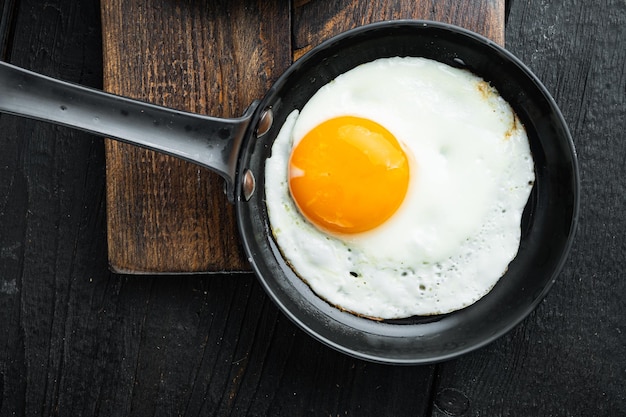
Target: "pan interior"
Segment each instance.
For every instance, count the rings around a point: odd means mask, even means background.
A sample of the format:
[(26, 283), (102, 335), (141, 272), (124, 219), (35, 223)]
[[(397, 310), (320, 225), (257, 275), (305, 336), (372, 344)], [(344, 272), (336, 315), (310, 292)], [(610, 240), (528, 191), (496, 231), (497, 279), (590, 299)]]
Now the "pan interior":
[[(318, 46), (291, 66), (270, 90), (260, 105), (261, 109), (271, 107), (274, 113), (274, 122), (269, 132), (257, 140), (251, 137), (244, 147), (239, 170), (251, 169), (257, 179), (256, 192), (248, 202), (237, 190), (237, 214), (244, 245), (256, 273), (268, 294), (284, 313), (305, 331), (320, 341), (342, 352), (371, 361), (400, 364), (424, 364), (449, 359), (482, 346), (507, 332), (527, 316), (546, 294), (562, 267), (573, 238), (578, 208), (578, 171), (573, 143), (561, 113), (545, 88), (519, 60), (489, 40), (460, 28), (440, 23), (417, 21), (392, 21), (365, 26), (345, 33)], [(449, 314), (378, 322), (340, 311), (319, 298), (297, 276), (286, 263), (272, 237), (264, 199), (264, 180), (265, 161), (270, 155), (272, 142), (289, 113), (302, 107), (318, 89), (339, 75), (363, 63), (380, 57), (413, 56), (431, 58), (455, 67), (468, 69), (491, 83), (511, 105), (526, 127), (535, 164), (536, 181), (522, 219), (522, 238), (518, 254), (505, 274), (491, 292), (470, 307)]]

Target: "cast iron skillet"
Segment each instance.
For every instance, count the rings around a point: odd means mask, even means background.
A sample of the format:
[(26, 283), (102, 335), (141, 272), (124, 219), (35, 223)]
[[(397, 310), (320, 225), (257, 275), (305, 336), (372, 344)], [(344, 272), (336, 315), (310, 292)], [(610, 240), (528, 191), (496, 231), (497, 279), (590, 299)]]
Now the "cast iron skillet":
[[(579, 204), (579, 179), (575, 150), (565, 122), (553, 99), (538, 79), (514, 56), (488, 39), (455, 26), (427, 21), (392, 21), (373, 24), (348, 31), (319, 45), (293, 64), (276, 82), (261, 101), (253, 103), (242, 118), (224, 120), (174, 111), (56, 81), (4, 64), (0, 65), (0, 110), (11, 113), (75, 127), (177, 156), (216, 171), (226, 179), (226, 193), (235, 205), (242, 242), (254, 271), (267, 293), (285, 314), (306, 332), (318, 340), (344, 353), (371, 361), (399, 364), (425, 364), (449, 359), (481, 347), (504, 334), (526, 317), (544, 297), (561, 269), (572, 242)], [(340, 311), (318, 298), (295, 274), (285, 262), (272, 237), (264, 200), (264, 168), (274, 139), (288, 114), (295, 109), (300, 109), (320, 87), (355, 66), (379, 58), (393, 56), (422, 56), (472, 71), (491, 83), (512, 106), (526, 127), (535, 163), (536, 181), (522, 220), (522, 238), (519, 252), (506, 273), (489, 294), (471, 306), (450, 314), (376, 322)]]

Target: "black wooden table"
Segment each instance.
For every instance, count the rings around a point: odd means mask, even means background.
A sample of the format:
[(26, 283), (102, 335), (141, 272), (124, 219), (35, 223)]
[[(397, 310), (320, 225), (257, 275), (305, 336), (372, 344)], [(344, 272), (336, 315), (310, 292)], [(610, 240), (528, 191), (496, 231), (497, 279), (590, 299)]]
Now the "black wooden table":
[[(105, 163), (103, 139), (63, 128), (0, 114), (0, 393), (0, 416), (26, 415), (101, 416), (195, 415), (316, 416), (626, 416), (626, 133), (626, 2), (622, 0), (517, 0), (507, 3), (506, 46), (530, 66), (552, 92), (570, 126), (578, 152), (582, 184), (581, 213), (576, 241), (564, 269), (545, 301), (526, 320), (501, 339), (473, 353), (445, 363), (419, 367), (392, 367), (355, 360), (325, 347), (300, 331), (270, 302), (252, 275), (172, 276), (123, 276), (110, 273), (107, 264), (105, 210)], [(98, 0), (0, 0), (0, 59), (62, 79), (94, 87), (102, 86), (102, 42)]]

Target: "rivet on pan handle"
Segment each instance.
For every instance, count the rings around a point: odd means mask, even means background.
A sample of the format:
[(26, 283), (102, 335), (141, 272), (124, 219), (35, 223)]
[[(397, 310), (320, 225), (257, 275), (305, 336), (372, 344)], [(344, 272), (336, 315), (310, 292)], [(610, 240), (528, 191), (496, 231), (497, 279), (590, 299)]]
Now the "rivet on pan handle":
[[(257, 138), (259, 138), (266, 134), (270, 129), (273, 123), (273, 110), (269, 107), (264, 109), (259, 119), (256, 129), (255, 134)], [(242, 183), (243, 194), (246, 201), (250, 199), (254, 192), (256, 187), (256, 181), (254, 175), (248, 168), (244, 173)]]
[(272, 126), (273, 122), (273, 110), (269, 107), (264, 110), (260, 117), (259, 121), (257, 125), (256, 133), (256, 137), (259, 138), (266, 134)]

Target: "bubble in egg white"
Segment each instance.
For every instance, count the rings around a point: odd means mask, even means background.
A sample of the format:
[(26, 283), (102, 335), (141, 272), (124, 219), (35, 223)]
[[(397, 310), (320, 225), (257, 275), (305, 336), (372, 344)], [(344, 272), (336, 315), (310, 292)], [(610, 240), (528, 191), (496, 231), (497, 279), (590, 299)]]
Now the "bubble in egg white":
[[(272, 156), (266, 162), (266, 203), (273, 235), (285, 259), (317, 295), (339, 308), (367, 317), (387, 319), (446, 313), (466, 307), (481, 298), (494, 286), (518, 251), (521, 217), (534, 181), (534, 167), (525, 130), (507, 103), (485, 81), (469, 72), (423, 58), (387, 58), (364, 64), (340, 76), (319, 90), (299, 112), (295, 111), (287, 117), (272, 147)], [(342, 115), (350, 115), (368, 118), (386, 127), (401, 143), (411, 158), (411, 177), (405, 201), (394, 215), (384, 224), (369, 232), (339, 237), (322, 232), (302, 217), (290, 196), (287, 172), (290, 150), (309, 130), (325, 120)]]

